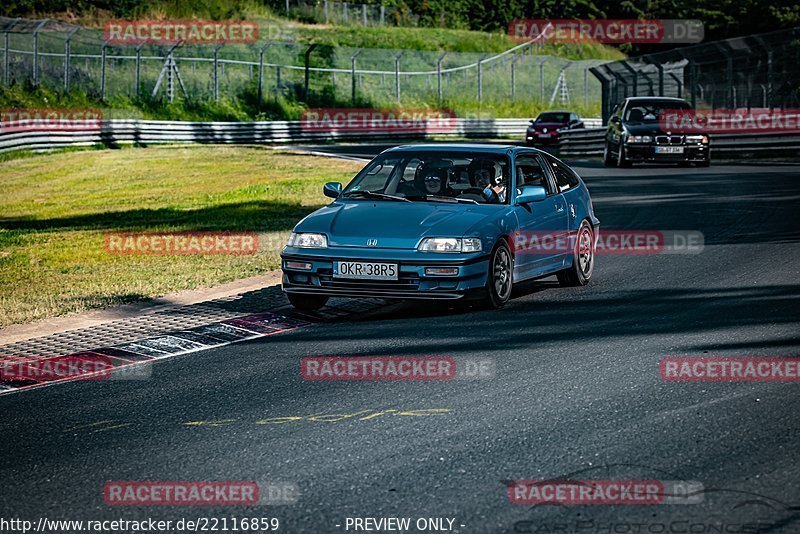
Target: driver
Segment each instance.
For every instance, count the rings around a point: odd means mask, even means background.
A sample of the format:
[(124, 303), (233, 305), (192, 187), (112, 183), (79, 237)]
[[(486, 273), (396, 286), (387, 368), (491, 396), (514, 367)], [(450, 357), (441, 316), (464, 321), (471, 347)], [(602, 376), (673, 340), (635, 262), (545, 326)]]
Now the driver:
[(473, 171), (474, 182), (483, 188), (482, 195), (487, 203), (504, 203), (506, 199), (506, 186), (502, 167), (498, 162), (490, 160), (482, 160)]

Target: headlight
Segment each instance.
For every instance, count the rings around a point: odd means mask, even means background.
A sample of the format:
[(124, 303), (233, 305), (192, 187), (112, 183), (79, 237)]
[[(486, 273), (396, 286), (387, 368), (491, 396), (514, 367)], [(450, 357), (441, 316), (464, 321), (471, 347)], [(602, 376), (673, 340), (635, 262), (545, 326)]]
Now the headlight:
[(423, 252), (433, 252), (456, 253), (462, 252), (466, 253), (471, 252), (476, 252), (482, 250), (480, 238), (424, 238), (417, 249)]
[(328, 244), (326, 235), (317, 233), (296, 233), (292, 232), (286, 244), (287, 247), (308, 248), (327, 248)]
[(686, 138), (686, 142), (689, 143), (696, 143), (707, 144), (708, 142), (708, 137), (704, 135), (687, 135)]
[(626, 140), (627, 143), (649, 143), (653, 141), (652, 137), (648, 135), (644, 135), (646, 136), (628, 136)]

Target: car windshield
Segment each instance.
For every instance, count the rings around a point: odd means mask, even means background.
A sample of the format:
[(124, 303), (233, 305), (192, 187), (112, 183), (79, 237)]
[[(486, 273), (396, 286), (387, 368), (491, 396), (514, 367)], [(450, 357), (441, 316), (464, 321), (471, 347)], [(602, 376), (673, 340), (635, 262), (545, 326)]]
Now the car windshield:
[(673, 110), (678, 110), (691, 109), (688, 103), (676, 101), (647, 101), (645, 102), (639, 102), (630, 104), (625, 112), (624, 120), (628, 123), (634, 123), (657, 122), (661, 120), (664, 113)]
[(561, 113), (552, 112), (548, 113), (544, 113), (540, 114), (536, 120), (536, 122), (563, 123), (568, 122), (569, 114), (567, 113)]
[[(508, 199), (505, 190), (510, 174), (508, 157), (488, 152), (448, 151), (403, 151), (380, 155), (366, 166), (343, 191), (344, 198), (362, 198), (381, 201), (442, 202), (459, 203), (507, 203)], [(491, 186), (497, 195), (484, 195), (483, 190)]]

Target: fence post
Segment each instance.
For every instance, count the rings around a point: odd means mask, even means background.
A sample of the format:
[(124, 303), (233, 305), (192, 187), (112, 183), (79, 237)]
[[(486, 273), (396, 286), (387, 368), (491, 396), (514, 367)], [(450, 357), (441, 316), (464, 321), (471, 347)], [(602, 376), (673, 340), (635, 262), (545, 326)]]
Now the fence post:
[(351, 57), (351, 103), (355, 104), (356, 98), (356, 87), (357, 83), (356, 76), (356, 57), (360, 54), (361, 50), (359, 47)]
[(385, 6), (382, 4), (380, 7), (380, 26), (384, 26), (385, 24)]
[(101, 101), (105, 101), (106, 99), (106, 52), (108, 41), (105, 41), (101, 49)]
[(70, 68), (71, 46), (71, 38), (74, 34), (79, 28), (78, 26), (67, 33), (65, 40), (64, 67), (64, 88), (65, 92), (68, 92), (70, 87)]
[(287, 15), (288, 15), (290, 8), (289, 4), (289, 0), (285, 0), (285, 11)]
[(347, 2), (343, 2), (342, 7), (342, 11), (343, 23), (346, 24), (349, 22), (348, 19), (348, 6)]
[(584, 106), (588, 108), (588, 69), (584, 68)]
[(768, 106), (771, 113), (773, 106), (773, 53), (771, 49), (767, 53), (767, 76), (768, 88)]
[(545, 59), (539, 63), (539, 85), (540, 101), (544, 102), (544, 89), (543, 76), (543, 72), (544, 64), (548, 61)]
[(478, 102), (481, 103), (482, 101), (482, 68), (483, 58), (480, 58), (477, 64), (477, 90)]
[(310, 45), (307, 49), (305, 53), (304, 86), (304, 91), (306, 103), (309, 98), (310, 74), (310, 56), (313, 51), (319, 44), (315, 43)]
[(10, 78), (9, 71), (9, 36), (8, 32), (4, 32), (4, 56), (3, 60), (4, 68), (4, 84), (8, 87)]
[(213, 85), (214, 99), (217, 103), (219, 99), (219, 71), (218, 73), (219, 65), (219, 51), (224, 45), (224, 43), (218, 45), (214, 48), (213, 55)]
[(280, 65), (276, 65), (276, 98), (280, 91), (281, 81), (281, 67)]
[(366, 27), (367, 25), (367, 6), (366, 4), (362, 4), (362, 13), (361, 11), (362, 19), (362, 26)]
[(442, 63), (447, 55), (447, 51), (438, 58), (437, 65), (437, 84), (438, 100), (440, 104), (443, 99), (442, 76)]
[(511, 98), (512, 102), (515, 101), (515, 66), (517, 58), (515, 56), (510, 62), (510, 80)]
[(135, 98), (139, 99), (141, 87), (141, 50), (144, 44), (145, 43), (141, 43), (136, 47), (135, 70)]
[(395, 94), (398, 105), (400, 104), (401, 93), (400, 92), (400, 60), (404, 52), (400, 52), (395, 58)]
[(39, 32), (43, 26), (49, 22), (49, 19), (45, 19), (36, 26), (33, 32), (33, 85), (38, 88), (39, 68), (39, 56), (38, 52), (39, 46)]
[(258, 100), (260, 104), (263, 99), (263, 77), (264, 55), (265, 51), (269, 44), (269, 42), (260, 48), (259, 53), (259, 64), (257, 88)]
[(328, 0), (324, 0), (323, 7), (323, 11), (325, 23), (326, 24), (330, 23), (329, 22)]

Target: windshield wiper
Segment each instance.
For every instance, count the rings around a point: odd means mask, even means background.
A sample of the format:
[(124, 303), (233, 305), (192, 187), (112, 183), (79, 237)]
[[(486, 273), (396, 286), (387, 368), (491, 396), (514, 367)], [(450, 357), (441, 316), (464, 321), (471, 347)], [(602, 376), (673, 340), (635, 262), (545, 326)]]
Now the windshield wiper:
[(367, 190), (357, 190), (348, 192), (343, 195), (344, 197), (355, 196), (364, 196), (370, 198), (378, 198), (385, 199), (408, 202), (412, 202), (408, 199), (403, 197), (374, 192)]
[(456, 203), (465, 203), (480, 204), (476, 200), (470, 199), (461, 198), (444, 196), (438, 195), (421, 195), (417, 198), (423, 198), (427, 200), (441, 201), (445, 202)]

